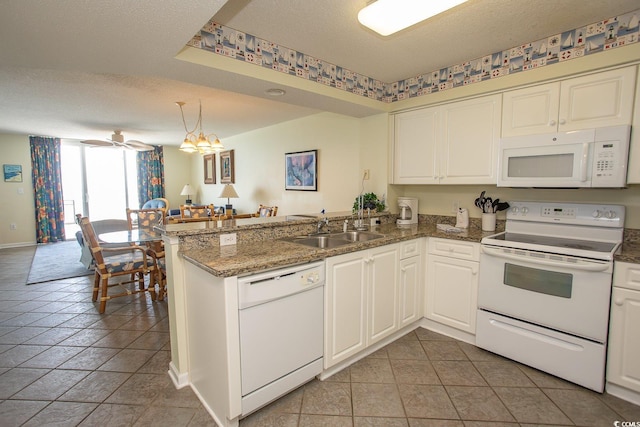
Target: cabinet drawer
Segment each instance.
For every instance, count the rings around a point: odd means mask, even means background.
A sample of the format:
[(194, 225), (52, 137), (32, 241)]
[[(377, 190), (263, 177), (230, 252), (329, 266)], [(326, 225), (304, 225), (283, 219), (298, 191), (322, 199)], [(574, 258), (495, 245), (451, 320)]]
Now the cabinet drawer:
[(421, 239), (415, 239), (408, 241), (402, 242), (400, 246), (400, 259), (403, 259), (411, 257), (420, 255), (421, 251), (421, 244), (420, 246)]
[(620, 262), (615, 262), (614, 267), (613, 286), (623, 288), (640, 291), (640, 264)]
[(475, 261), (479, 261), (479, 245), (478, 243), (436, 238), (430, 238), (428, 246), (429, 250), (429, 254), (441, 255), (456, 258)]

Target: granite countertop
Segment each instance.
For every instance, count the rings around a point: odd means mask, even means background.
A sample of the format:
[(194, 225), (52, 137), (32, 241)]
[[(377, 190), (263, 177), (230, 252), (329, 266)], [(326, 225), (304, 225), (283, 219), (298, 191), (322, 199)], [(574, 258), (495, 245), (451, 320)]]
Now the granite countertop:
[(265, 240), (257, 242), (225, 246), (216, 246), (206, 250), (187, 250), (182, 253), (185, 259), (214, 275), (220, 277), (238, 276), (290, 265), (306, 263), (321, 260), (329, 257), (422, 237), (438, 237), (479, 243), (482, 238), (495, 233), (472, 228), (460, 233), (444, 232), (437, 229), (435, 224), (421, 224), (405, 228), (392, 224), (372, 227), (370, 231), (385, 234), (383, 238), (362, 242), (358, 242), (330, 249), (323, 249), (310, 247), (282, 239)]
[(633, 242), (623, 243), (621, 252), (615, 255), (613, 260), (620, 262), (636, 263), (640, 263), (640, 242), (635, 241)]
[[(383, 238), (362, 242), (358, 242), (330, 249), (323, 249), (310, 247), (283, 239), (276, 238), (226, 246), (213, 246), (204, 250), (186, 250), (182, 252), (185, 259), (214, 275), (220, 277), (240, 276), (270, 269), (322, 260), (334, 256), (422, 237), (435, 237), (479, 243), (482, 238), (498, 232), (483, 232), (477, 227), (472, 227), (461, 233), (445, 232), (438, 230), (435, 223), (428, 222), (408, 227), (400, 227), (394, 224), (389, 224), (372, 227), (370, 231), (385, 234)], [(614, 256), (614, 260), (619, 262), (640, 263), (640, 241), (632, 240), (623, 244), (620, 252)], [(185, 227), (184, 224), (174, 230), (167, 227), (168, 234), (179, 235), (190, 235), (210, 232), (212, 226), (199, 224)], [(252, 224), (244, 222), (242, 228), (252, 228)], [(262, 227), (265, 222), (261, 222), (257, 227)]]

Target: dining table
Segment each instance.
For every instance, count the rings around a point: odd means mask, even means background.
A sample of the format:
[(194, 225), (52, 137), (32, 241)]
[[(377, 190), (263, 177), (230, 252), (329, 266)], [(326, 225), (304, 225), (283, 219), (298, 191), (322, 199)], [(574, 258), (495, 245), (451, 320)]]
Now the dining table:
[(158, 242), (162, 240), (162, 234), (161, 232), (149, 229), (134, 229), (132, 230), (125, 230), (101, 233), (98, 237), (100, 241), (107, 243), (116, 244), (121, 243), (123, 244), (136, 243)]

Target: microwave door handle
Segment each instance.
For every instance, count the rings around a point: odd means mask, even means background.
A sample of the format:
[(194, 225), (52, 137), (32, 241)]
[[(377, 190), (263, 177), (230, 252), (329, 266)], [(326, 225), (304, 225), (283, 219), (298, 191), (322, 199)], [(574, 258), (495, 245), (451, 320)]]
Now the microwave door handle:
[(569, 264), (561, 262), (556, 262), (546, 259), (535, 258), (505, 253), (498, 249), (490, 248), (485, 246), (481, 246), (481, 251), (486, 254), (492, 256), (517, 261), (530, 263), (545, 266), (554, 267), (569, 268), (574, 270), (591, 271), (595, 272), (602, 271), (606, 271), (609, 267), (608, 263), (586, 264)]
[(589, 143), (583, 143), (582, 154), (580, 162), (580, 181), (582, 182), (586, 182), (587, 180), (587, 166), (589, 147)]

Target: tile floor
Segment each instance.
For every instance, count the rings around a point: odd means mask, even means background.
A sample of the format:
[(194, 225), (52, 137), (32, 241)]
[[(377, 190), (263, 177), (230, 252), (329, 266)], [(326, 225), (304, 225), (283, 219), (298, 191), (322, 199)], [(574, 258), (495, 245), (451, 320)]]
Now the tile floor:
[[(175, 390), (166, 372), (170, 358), (167, 310), (166, 302), (152, 302), (143, 295), (109, 301), (105, 315), (99, 315), (91, 299), (91, 277), (70, 279), (25, 286), (33, 248), (0, 249), (0, 426), (91, 426), (214, 426), (212, 420), (189, 388)], [(241, 421), (242, 427), (259, 426), (522, 426), (558, 425), (613, 426), (614, 421), (640, 421), (640, 408), (607, 394), (601, 395), (430, 331), (418, 329), (324, 381), (314, 380)]]

